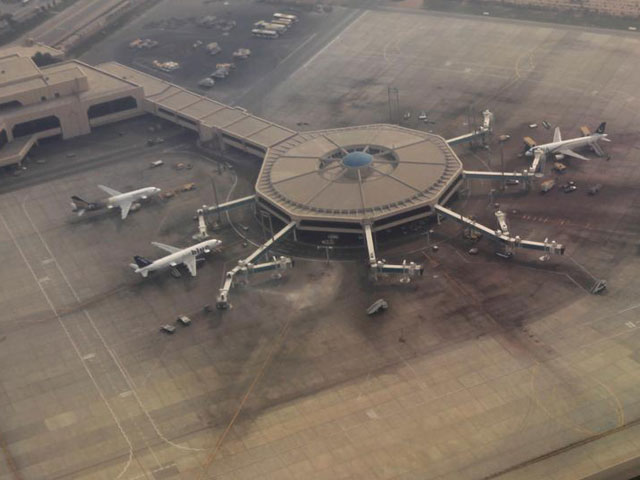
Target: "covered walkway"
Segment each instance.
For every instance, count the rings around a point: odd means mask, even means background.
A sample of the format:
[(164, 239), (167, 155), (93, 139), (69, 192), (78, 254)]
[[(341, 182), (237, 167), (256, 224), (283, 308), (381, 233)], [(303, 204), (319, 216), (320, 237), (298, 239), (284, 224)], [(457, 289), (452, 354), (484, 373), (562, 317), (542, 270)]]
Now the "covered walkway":
[(5, 145), (0, 151), (0, 167), (3, 167), (16, 164), (20, 164), (27, 155), (31, 149), (37, 142), (38, 135), (31, 135), (29, 136), (21, 137)]
[(145, 99), (143, 108), (147, 112), (198, 132), (202, 141), (217, 140), (221, 146), (232, 146), (262, 159), (269, 148), (295, 135), (297, 132), (251, 114), (239, 107), (231, 107), (204, 96), (194, 93), (163, 80), (115, 62), (98, 65), (98, 68), (122, 79), (143, 87)]

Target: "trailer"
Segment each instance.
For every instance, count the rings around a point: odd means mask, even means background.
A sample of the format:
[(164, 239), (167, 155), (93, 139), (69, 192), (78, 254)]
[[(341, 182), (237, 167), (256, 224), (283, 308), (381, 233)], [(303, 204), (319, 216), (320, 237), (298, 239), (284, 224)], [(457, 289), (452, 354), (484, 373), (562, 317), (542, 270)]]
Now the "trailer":
[(281, 35), (287, 31), (287, 27), (285, 25), (277, 24), (270, 23), (262, 20), (253, 24), (254, 28), (275, 31)]
[(294, 23), (298, 21), (299, 19), (296, 15), (292, 14), (286, 14), (277, 12), (272, 15), (276, 19), (285, 19), (289, 20)]
[(279, 37), (279, 36), (278, 32), (272, 30), (260, 29), (262, 28), (258, 29), (252, 29), (251, 32), (253, 36), (260, 38), (275, 39)]

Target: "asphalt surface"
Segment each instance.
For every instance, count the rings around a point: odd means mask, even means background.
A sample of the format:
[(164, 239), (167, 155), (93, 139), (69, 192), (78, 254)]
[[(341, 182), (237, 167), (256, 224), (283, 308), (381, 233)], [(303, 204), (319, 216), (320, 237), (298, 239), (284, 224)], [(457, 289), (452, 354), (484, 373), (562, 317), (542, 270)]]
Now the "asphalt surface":
[[(253, 37), (250, 32), (255, 21), (270, 19), (273, 13), (284, 9), (277, 6), (243, 0), (226, 5), (222, 2), (205, 3), (193, 0), (188, 0), (179, 3), (161, 2), (119, 30), (117, 34), (99, 42), (80, 58), (90, 64), (114, 60), (168, 80), (202, 94), (233, 105), (239, 105), (254, 111), (259, 109), (261, 98), (265, 95), (302, 63), (306, 61), (336, 37), (339, 32), (360, 15), (360, 11), (336, 7), (333, 12), (321, 14), (301, 11), (295, 11), (301, 20), (277, 40), (268, 40)], [(236, 68), (227, 79), (216, 80), (216, 84), (210, 91), (197, 86), (198, 81), (214, 72), (216, 63), (235, 62)], [(226, 33), (214, 28), (208, 29), (196, 25), (195, 19), (210, 15), (237, 22), (237, 27)], [(169, 61), (178, 61), (182, 68), (170, 74), (153, 69), (152, 60)], [(160, 42), (157, 47), (147, 50), (130, 49), (128, 44), (137, 38), (149, 38)], [(253, 52), (247, 60), (234, 60), (232, 53), (239, 48), (248, 48)], [(213, 41), (218, 42), (223, 51), (213, 57), (205, 51), (204, 46)], [(193, 49), (195, 41), (201, 41), (205, 45)]]
[(106, 10), (119, 3), (121, 0), (78, 0), (68, 7), (62, 10), (13, 42), (15, 44), (21, 43), (27, 38), (32, 38), (36, 41), (49, 45), (54, 46), (73, 34), (92, 21), (98, 18)]

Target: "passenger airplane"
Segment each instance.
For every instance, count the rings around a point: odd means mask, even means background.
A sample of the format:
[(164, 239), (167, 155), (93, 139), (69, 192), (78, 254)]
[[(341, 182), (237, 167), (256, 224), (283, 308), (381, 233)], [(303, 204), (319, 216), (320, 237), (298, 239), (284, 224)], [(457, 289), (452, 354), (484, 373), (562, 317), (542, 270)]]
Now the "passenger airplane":
[(154, 187), (147, 187), (132, 191), (123, 193), (103, 185), (98, 185), (99, 188), (111, 196), (104, 201), (92, 202), (87, 202), (76, 196), (71, 196), (73, 211), (78, 213), (78, 217), (82, 215), (87, 211), (98, 210), (105, 207), (110, 209), (117, 207), (121, 209), (121, 218), (125, 220), (134, 202), (140, 199), (146, 199), (150, 196), (159, 193), (161, 189)]
[(140, 273), (143, 277), (147, 277), (149, 272), (162, 269), (169, 267), (175, 267), (180, 264), (184, 264), (188, 269), (192, 276), (196, 276), (196, 257), (204, 253), (208, 253), (222, 243), (219, 239), (210, 239), (183, 249), (178, 248), (157, 242), (150, 242), (155, 246), (169, 252), (169, 255), (156, 260), (152, 261), (140, 256), (134, 256), (135, 264), (130, 264), (136, 273)]
[(587, 136), (565, 140), (562, 140), (560, 129), (556, 126), (553, 142), (541, 145), (534, 146), (528, 149), (525, 154), (528, 156), (534, 156), (538, 159), (543, 155), (554, 154), (559, 161), (565, 156), (569, 156), (588, 161), (589, 159), (575, 152), (572, 148), (589, 147), (599, 156), (603, 156), (604, 153), (598, 143), (599, 140), (610, 142), (605, 132), (606, 122), (602, 122), (599, 126), (595, 133)]

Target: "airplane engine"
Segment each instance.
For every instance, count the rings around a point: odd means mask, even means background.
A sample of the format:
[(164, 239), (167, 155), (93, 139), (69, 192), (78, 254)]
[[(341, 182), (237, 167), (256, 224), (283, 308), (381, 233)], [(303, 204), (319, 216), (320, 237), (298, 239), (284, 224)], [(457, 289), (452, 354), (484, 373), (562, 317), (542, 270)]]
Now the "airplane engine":
[(565, 155), (563, 154), (555, 154), (555, 156), (556, 160), (560, 161), (564, 159), (565, 157)]

